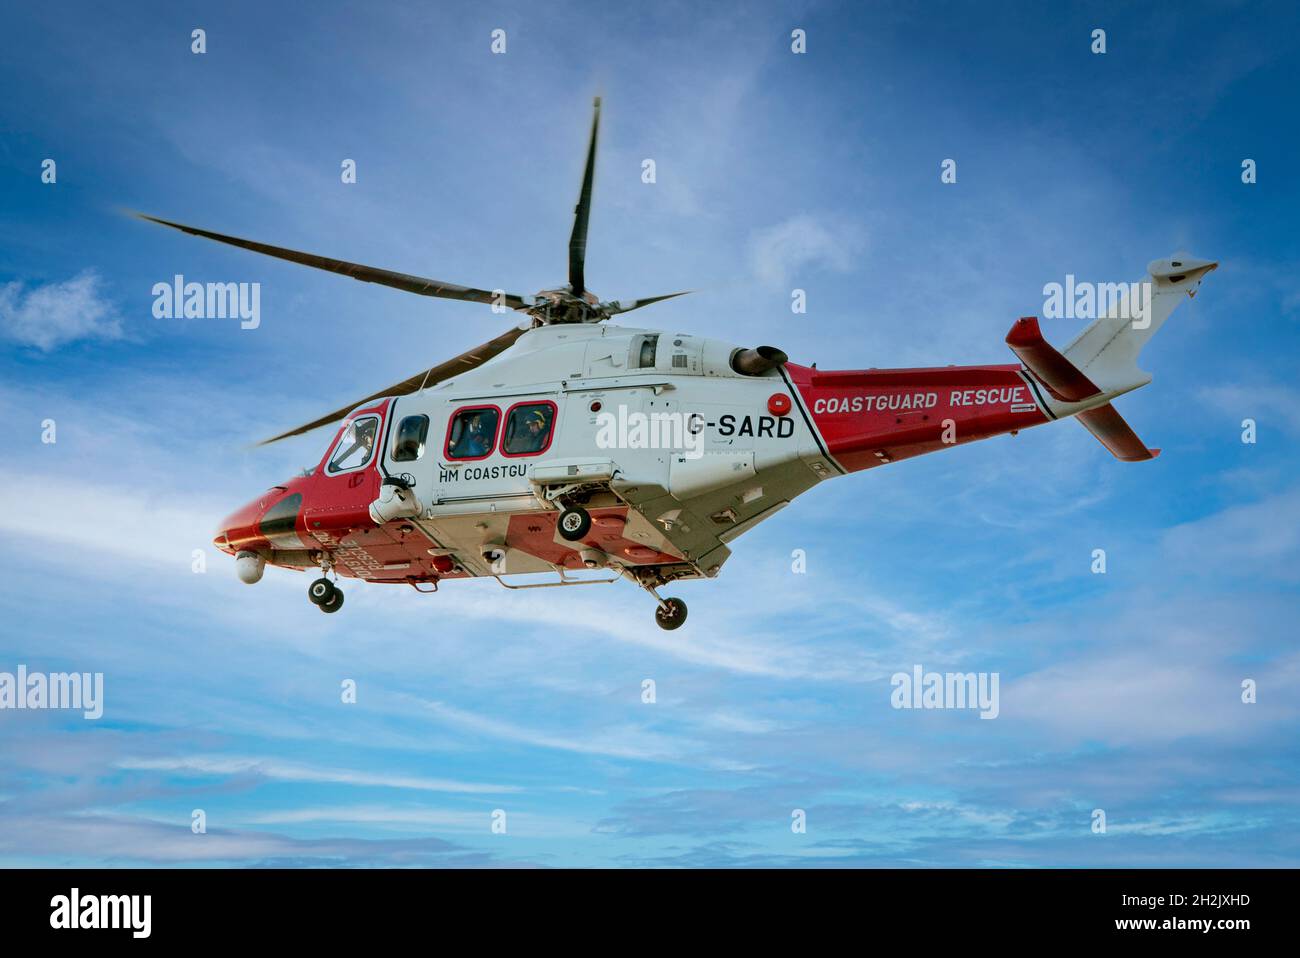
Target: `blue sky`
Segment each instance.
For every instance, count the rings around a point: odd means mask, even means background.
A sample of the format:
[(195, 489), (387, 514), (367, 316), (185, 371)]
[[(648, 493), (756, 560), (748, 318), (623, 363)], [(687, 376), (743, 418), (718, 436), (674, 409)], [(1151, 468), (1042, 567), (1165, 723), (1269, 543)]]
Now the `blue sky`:
[[(385, 5), (362, 15), (342, 5), (155, 4), (45, 8), (9, 4), (0, 20), (0, 403), (5, 455), (0, 461), (0, 669), (104, 671), (105, 717), (93, 723), (69, 712), (0, 711), (0, 861), (6, 864), (699, 865), (1297, 865), (1300, 750), (1298, 400), (1297, 14), (1285, 4), (935, 4), (655, 5), (618, 12), (600, 4)], [(307, 577), (273, 569), (251, 589), (209, 542), (222, 515), (321, 454), (323, 432), (254, 451), (249, 444), (495, 335), (502, 320), (483, 307), (412, 297), (202, 242), (123, 217), (122, 206), (296, 248), (471, 285), (528, 292), (560, 282), (593, 94), (606, 103), (586, 275), (603, 298), (700, 290), (637, 315), (647, 325), (783, 347), (796, 362), (843, 368), (1011, 361), (1002, 339), (1015, 317), (1041, 312), (1045, 282), (1137, 280), (1148, 261), (1182, 249), (1223, 263), (1141, 357), (1156, 382), (1116, 405), (1161, 459), (1121, 465), (1077, 424), (1062, 423), (827, 483), (742, 540), (718, 581), (682, 585), (692, 618), (680, 632), (659, 632), (644, 595), (625, 585), (503, 594), (493, 583), (453, 583), (436, 596), (351, 583), (345, 613), (324, 618), (303, 599)], [(1001, 715), (891, 709), (889, 676), (913, 668), (1001, 673)], [(151, 286), (178, 273), (195, 280), (262, 283), (262, 324), (153, 318)], [(1065, 344), (1078, 322), (1044, 320), (1047, 337)], [(807, 289), (808, 314), (790, 314), (791, 288)], [(958, 160), (957, 184), (939, 183), (943, 159)], [(489, 53), (492, 29), (507, 30), (507, 54)], [(342, 159), (357, 160), (357, 184), (340, 184)], [(807, 30), (808, 53), (789, 52), (793, 28)], [(189, 52), (193, 28), (207, 30), (207, 54)], [(1242, 419), (1258, 421), (1258, 443), (1241, 443)], [(1093, 28), (1107, 30), (1107, 53), (1089, 52)], [(1089, 572), (1095, 548), (1107, 550), (1107, 574)], [(342, 680), (358, 683), (357, 704), (340, 703)], [(192, 810), (206, 811), (208, 834), (191, 834)], [(490, 832), (492, 810), (507, 811), (507, 834)], [(1245, 678), (1258, 682), (1257, 704), (1239, 701)], [(56, 159), (58, 183), (41, 183), (43, 159)], [(1257, 161), (1258, 183), (1240, 182), (1244, 158)], [(1091, 833), (1094, 808), (1106, 809), (1108, 833)], [(657, 183), (641, 183), (642, 159), (656, 160)], [(807, 833), (790, 831), (794, 808), (807, 811)], [(57, 443), (40, 442), (45, 418), (57, 421)], [(807, 574), (790, 571), (794, 549), (806, 550)], [(192, 549), (206, 549), (207, 572), (192, 572)]]

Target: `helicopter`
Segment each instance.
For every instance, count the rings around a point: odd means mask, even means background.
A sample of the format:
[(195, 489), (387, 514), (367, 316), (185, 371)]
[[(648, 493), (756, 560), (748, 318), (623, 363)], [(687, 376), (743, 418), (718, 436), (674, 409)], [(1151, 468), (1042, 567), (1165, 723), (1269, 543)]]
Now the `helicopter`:
[(223, 521), (213, 543), (233, 558), (240, 581), (258, 583), (267, 565), (319, 572), (306, 591), (324, 614), (342, 608), (341, 576), (435, 592), (443, 582), (486, 576), (513, 590), (628, 580), (654, 597), (656, 624), (671, 631), (687, 621), (686, 602), (659, 592), (674, 581), (717, 577), (735, 540), (826, 480), (1058, 420), (1076, 418), (1121, 462), (1148, 461), (1160, 453), (1141, 441), (1110, 402), (1153, 378), (1137, 367), (1137, 355), (1185, 296), (1191, 297), (1217, 263), (1180, 254), (1149, 264), (1137, 305), (1118, 300), (1061, 351), (1046, 342), (1036, 317), (1017, 319), (1006, 338), (1015, 363), (923, 368), (828, 370), (797, 364), (776, 346), (743, 346), (693, 334), (613, 325), (610, 318), (685, 294), (680, 292), (628, 300), (602, 300), (586, 286), (585, 262), (601, 110), (597, 97), (568, 250), (568, 284), (529, 295), (467, 287), (255, 242), (137, 213), (142, 219), (211, 240), (419, 295), (482, 304), (521, 315), (518, 324), (470, 350), (259, 444), (264, 445), (340, 422), (317, 464), (246, 503)]

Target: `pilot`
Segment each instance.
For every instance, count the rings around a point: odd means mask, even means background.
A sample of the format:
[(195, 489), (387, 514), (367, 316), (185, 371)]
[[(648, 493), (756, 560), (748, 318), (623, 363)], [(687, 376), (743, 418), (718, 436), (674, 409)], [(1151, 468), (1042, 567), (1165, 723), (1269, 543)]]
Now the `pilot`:
[[(367, 461), (373, 448), (377, 431), (377, 421), (373, 419), (365, 419), (348, 430), (351, 435), (351, 444), (345, 447), (341, 443), (330, 465), (330, 471), (339, 471), (353, 467)], [(344, 442), (349, 438), (345, 435)]]
[(549, 424), (543, 410), (537, 409), (527, 414), (525, 422), (525, 430), (522, 436), (516, 440), (517, 452), (524, 453), (532, 453), (539, 452), (545, 447), (549, 432)]

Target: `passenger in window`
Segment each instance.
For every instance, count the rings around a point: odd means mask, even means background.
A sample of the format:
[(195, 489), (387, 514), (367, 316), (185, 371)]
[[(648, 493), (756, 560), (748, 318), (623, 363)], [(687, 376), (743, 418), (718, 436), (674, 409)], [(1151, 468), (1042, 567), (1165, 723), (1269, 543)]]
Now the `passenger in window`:
[(546, 447), (549, 436), (549, 420), (544, 410), (537, 407), (525, 414), (523, 434), (516, 433), (512, 438), (510, 452), (523, 454), (539, 452)]
[(452, 454), (458, 458), (479, 458), (488, 455), (491, 449), (493, 437), (487, 430), (482, 414), (478, 412), (473, 412), (470, 417)]

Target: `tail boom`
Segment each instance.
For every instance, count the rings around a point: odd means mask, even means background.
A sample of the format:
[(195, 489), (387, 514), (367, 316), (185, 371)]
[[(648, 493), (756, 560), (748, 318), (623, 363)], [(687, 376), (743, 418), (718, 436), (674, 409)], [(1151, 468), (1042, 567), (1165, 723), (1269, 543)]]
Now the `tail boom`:
[[(1150, 382), (1152, 377), (1137, 368), (1137, 355), (1182, 300), (1194, 296), (1203, 277), (1217, 267), (1217, 263), (1177, 254), (1150, 264), (1138, 303), (1112, 309), (1085, 329), (1061, 352), (1045, 340), (1036, 317), (1022, 318), (1013, 325), (1005, 340), (1020, 362), (1012, 365), (825, 371), (786, 363), (783, 374), (817, 440), (818, 450), (844, 472), (857, 471), (1062, 418), (1076, 417), (1117, 459), (1130, 462), (1154, 459), (1160, 450), (1147, 447), (1113, 407), (1110, 400)], [(1135, 304), (1137, 316), (1121, 315)]]
[(790, 363), (783, 367), (825, 454), (845, 472), (858, 471), (1004, 433), (1013, 432), (1050, 421), (1018, 364), (957, 367), (823, 371)]

